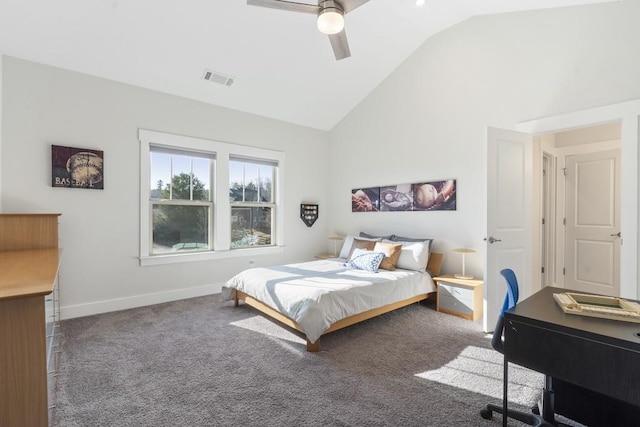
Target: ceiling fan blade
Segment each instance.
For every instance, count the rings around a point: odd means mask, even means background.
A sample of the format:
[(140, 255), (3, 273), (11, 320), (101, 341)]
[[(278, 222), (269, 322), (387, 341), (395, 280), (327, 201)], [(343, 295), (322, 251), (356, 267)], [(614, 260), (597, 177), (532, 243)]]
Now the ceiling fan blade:
[(264, 7), (282, 10), (306, 13), (317, 14), (319, 9), (318, 6), (300, 3), (291, 2), (282, 0), (247, 0), (247, 5)]
[(347, 39), (345, 30), (343, 29), (342, 31), (336, 34), (328, 35), (336, 58), (336, 60), (339, 60), (350, 57), (351, 55)]
[(338, 1), (342, 6), (345, 14), (368, 2), (370, 0), (338, 0)]

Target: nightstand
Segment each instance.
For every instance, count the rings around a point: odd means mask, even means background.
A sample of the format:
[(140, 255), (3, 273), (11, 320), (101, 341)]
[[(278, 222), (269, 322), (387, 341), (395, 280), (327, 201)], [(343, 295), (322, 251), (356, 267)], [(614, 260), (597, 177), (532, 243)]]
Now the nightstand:
[(325, 259), (336, 258), (336, 255), (327, 253), (322, 253), (324, 254), (317, 254), (313, 256), (317, 259)]
[(470, 320), (476, 320), (482, 317), (483, 311), (483, 292), (482, 294), (483, 281), (477, 278), (469, 279), (461, 279), (457, 278), (452, 274), (448, 274), (433, 278), (437, 285), (437, 311), (454, 315)]

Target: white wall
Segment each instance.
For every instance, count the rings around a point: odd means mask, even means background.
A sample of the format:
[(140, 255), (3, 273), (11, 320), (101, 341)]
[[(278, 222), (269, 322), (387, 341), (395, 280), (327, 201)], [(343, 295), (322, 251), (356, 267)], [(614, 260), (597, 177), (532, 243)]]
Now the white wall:
[[(118, 83), (4, 56), (3, 96), (2, 197), (4, 212), (60, 212), (60, 239), (64, 252), (61, 270), (61, 294), (63, 317), (76, 316), (213, 292), (230, 277), (248, 266), (249, 259), (244, 257), (214, 261), (139, 267), (139, 152), (138, 129), (143, 128), (213, 140), (267, 148), (286, 152), (285, 207), (280, 213), (286, 215), (285, 252), (275, 255), (253, 256), (256, 266), (313, 259), (315, 253), (326, 252), (328, 245), (327, 189), (328, 141), (327, 133)], [(51, 144), (104, 150), (105, 166), (105, 190), (51, 188)], [(304, 201), (320, 203), (320, 217), (312, 228), (307, 228), (299, 218), (299, 204)], [(202, 90), (212, 90), (205, 81)], [(234, 90), (223, 86), (220, 90)]]
[[(359, 231), (403, 233), (436, 238), (435, 249), (446, 253), (444, 272), (459, 271), (460, 259), (450, 250), (460, 246), (476, 247), (481, 253), (467, 257), (468, 272), (481, 276), (485, 232), (482, 197), (485, 179), (482, 172), (484, 157), (483, 141), (487, 125), (515, 129), (518, 122), (640, 98), (640, 57), (636, 54), (640, 37), (640, 28), (636, 22), (640, 12), (640, 1), (610, 3), (558, 9), (475, 17), (432, 37), (331, 131), (330, 232), (354, 233)], [(351, 213), (349, 194), (352, 188), (436, 179), (453, 178), (458, 180), (458, 210), (451, 212)]]

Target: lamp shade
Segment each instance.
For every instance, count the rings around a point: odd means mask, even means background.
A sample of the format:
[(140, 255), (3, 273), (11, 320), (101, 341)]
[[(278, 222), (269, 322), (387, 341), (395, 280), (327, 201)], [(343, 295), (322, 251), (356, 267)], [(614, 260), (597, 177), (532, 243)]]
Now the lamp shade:
[(459, 279), (464, 279), (466, 280), (473, 279), (473, 275), (467, 275), (465, 271), (465, 255), (468, 253), (473, 253), (477, 252), (473, 249), (467, 248), (458, 248), (453, 250), (454, 252), (461, 253), (462, 255), (462, 274), (457, 273), (453, 276)]
[[(317, 23), (318, 30), (324, 34), (330, 35), (340, 33), (344, 28), (344, 16), (342, 10), (337, 7), (330, 6), (321, 9), (318, 14)], [(330, 4), (334, 2), (326, 2)]]
[(453, 251), (459, 253), (473, 253), (477, 252), (473, 249), (467, 248), (458, 248), (453, 250)]
[(329, 240), (332, 240), (334, 243), (334, 257), (337, 257), (337, 242), (340, 241), (344, 240), (344, 237), (336, 235), (334, 235), (329, 237)]

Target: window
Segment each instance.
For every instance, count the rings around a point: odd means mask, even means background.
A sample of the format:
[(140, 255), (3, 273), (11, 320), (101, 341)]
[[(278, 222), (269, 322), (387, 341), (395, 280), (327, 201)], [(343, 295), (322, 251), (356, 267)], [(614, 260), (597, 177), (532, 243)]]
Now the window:
[(282, 187), (284, 172), (284, 153), (270, 150), (157, 132), (140, 129), (138, 134), (141, 144), (140, 265), (150, 265), (252, 255), (265, 253), (282, 252), (284, 244), (282, 200)]
[(213, 209), (211, 185), (214, 162), (214, 155), (150, 146), (150, 152), (149, 199), (151, 214), (152, 243), (150, 255), (164, 254), (176, 251), (203, 251), (212, 249), (212, 217)]
[(276, 165), (269, 161), (250, 159), (246, 159), (231, 157), (229, 164), (229, 197), (231, 208), (231, 248), (243, 248), (253, 246), (272, 246), (272, 232), (274, 228), (274, 219), (276, 215), (276, 206), (274, 202), (274, 185)]

